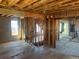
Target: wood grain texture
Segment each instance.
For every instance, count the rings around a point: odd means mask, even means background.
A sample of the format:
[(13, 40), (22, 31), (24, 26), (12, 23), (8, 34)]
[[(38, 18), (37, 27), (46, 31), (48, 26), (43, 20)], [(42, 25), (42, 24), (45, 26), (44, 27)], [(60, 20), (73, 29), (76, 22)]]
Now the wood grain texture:
[[(47, 10), (51, 12), (49, 13), (54, 12), (68, 9), (71, 10), (72, 10), (73, 7), (73, 9), (78, 8), (79, 6), (79, 0), (0, 0), (0, 6), (4, 7), (3, 8), (7, 7), (8, 8), (18, 9), (24, 11), (28, 11), (26, 10), (34, 12), (41, 12), (42, 13)], [(74, 7), (75, 7), (76, 8), (74, 8)], [(40, 11), (40, 10), (41, 10), (42, 11)]]

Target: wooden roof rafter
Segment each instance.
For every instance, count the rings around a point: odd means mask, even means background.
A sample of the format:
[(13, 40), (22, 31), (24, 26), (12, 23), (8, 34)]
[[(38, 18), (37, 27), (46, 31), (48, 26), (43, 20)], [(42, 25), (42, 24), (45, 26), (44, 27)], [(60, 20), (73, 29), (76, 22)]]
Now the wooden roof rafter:
[(26, 8), (24, 9), (28, 10), (32, 9), (30, 10), (36, 9), (43, 6), (44, 5), (48, 4), (55, 1), (56, 0), (49, 0), (51, 1), (45, 0), (40, 0), (39, 2), (35, 3), (32, 5), (30, 5)]
[[(64, 4), (64, 5), (61, 4), (61, 5), (53, 5), (53, 6), (49, 6), (47, 7), (49, 11), (50, 10), (50, 11), (53, 10), (54, 11), (54, 10), (66, 9), (66, 8), (69, 8), (70, 9), (70, 7), (74, 8), (74, 7), (76, 7), (74, 4), (76, 3), (78, 4), (79, 0), (76, 0), (77, 1), (71, 2), (72, 3)], [(39, 11), (39, 10), (43, 10), (43, 8), (39, 8), (34, 11)], [(77, 7), (78, 7), (78, 6)], [(45, 8), (44, 9), (45, 9)]]
[(20, 2), (17, 4), (15, 5), (18, 7), (21, 9), (22, 9), (27, 6), (32, 4), (38, 1), (39, 0), (26, 0), (28, 1), (24, 0), (21, 2)]

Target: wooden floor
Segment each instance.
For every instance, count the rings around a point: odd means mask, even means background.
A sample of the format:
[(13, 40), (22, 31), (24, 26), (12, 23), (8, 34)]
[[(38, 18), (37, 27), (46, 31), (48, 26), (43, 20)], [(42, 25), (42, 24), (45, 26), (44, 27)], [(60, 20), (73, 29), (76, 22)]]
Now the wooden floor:
[(28, 46), (25, 42), (24, 44), (24, 41), (17, 41), (19, 42), (14, 42), (3, 44), (0, 45), (0, 59), (79, 59), (79, 57), (73, 56), (69, 56), (61, 54), (51, 50), (50, 48), (44, 47), (37, 47), (29, 45)]

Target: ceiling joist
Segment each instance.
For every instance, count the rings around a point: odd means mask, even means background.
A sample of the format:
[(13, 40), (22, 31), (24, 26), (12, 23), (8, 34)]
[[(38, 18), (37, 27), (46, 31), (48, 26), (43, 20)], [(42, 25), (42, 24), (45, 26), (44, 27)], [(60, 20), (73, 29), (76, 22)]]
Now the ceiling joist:
[[(14, 10), (16, 10), (17, 11), (18, 10), (18, 11), (22, 11), (22, 12), (45, 13), (45, 14), (48, 14), (48, 13), (55, 13), (56, 12), (57, 13), (57, 12), (61, 12), (61, 11), (75, 10), (79, 8), (79, 0), (0, 0), (0, 8), (6, 8), (6, 9), (10, 9), (9, 12), (12, 14), (12, 13), (15, 14)], [(0, 11), (1, 14), (3, 11), (2, 12)], [(9, 13), (5, 11), (6, 13)], [(11, 10), (12, 8), (13, 10)], [(11, 13), (11, 12), (13, 12)], [(11, 10), (11, 11), (10, 10)]]
[(28, 1), (24, 0), (18, 4), (15, 5), (21, 9), (37, 1), (39, 0), (26, 0)]
[(21, 0), (8, 0), (8, 6), (10, 7), (14, 5), (20, 1)]

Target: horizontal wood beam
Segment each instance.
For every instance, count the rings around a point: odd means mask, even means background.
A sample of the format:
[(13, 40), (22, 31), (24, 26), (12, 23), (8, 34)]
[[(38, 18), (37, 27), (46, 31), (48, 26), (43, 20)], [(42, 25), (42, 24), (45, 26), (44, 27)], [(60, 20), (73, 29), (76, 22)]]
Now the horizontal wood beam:
[(39, 18), (44, 19), (44, 15), (42, 14), (34, 13), (28, 12), (24, 12), (11, 9), (0, 8), (0, 14), (9, 15), (15, 15), (19, 17), (23, 16), (24, 17), (28, 17)]
[(24, 15), (25, 16), (30, 17), (39, 18), (43, 20), (44, 20), (44, 14), (40, 14), (36, 13), (25, 12)]
[(74, 17), (79, 16), (79, 8), (75, 10), (63, 10), (59, 12), (57, 12), (53, 15), (55, 15), (55, 18), (59, 18), (70, 17)]
[(0, 8), (0, 14), (14, 15), (21, 16), (25, 13), (22, 12), (11, 9)]

